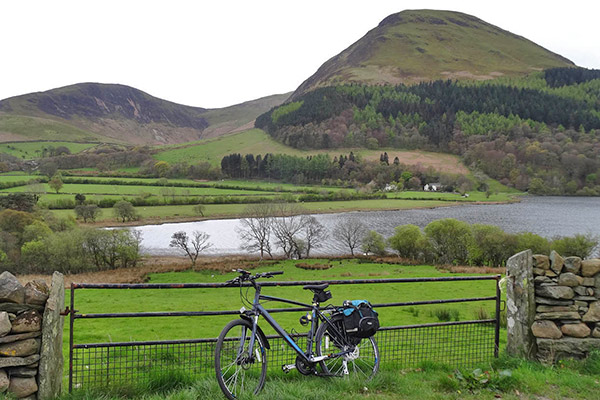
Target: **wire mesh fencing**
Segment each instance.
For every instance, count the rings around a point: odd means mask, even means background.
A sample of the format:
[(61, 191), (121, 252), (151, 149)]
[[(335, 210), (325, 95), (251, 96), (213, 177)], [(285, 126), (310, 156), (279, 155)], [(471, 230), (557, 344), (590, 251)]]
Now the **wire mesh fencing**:
[[(76, 345), (74, 349), (72, 382), (73, 389), (131, 385), (151, 380), (158, 374), (180, 372), (195, 379), (214, 373), (214, 358), (216, 339), (199, 339), (182, 341), (114, 343), (83, 345)], [(494, 356), (494, 345), (495, 325), (494, 320), (475, 321), (382, 328), (375, 337), (379, 350), (382, 365), (402, 369), (415, 368), (425, 361), (447, 364), (456, 367), (467, 367), (490, 361)], [(267, 352), (268, 368), (272, 370), (281, 370), (282, 365), (293, 364), (297, 355), (281, 337), (269, 336), (270, 348)], [(294, 337), (300, 348), (306, 348), (306, 335), (298, 335)]]
[[(141, 314), (79, 314), (76, 309), (71, 315), (69, 379), (69, 390), (88, 389), (141, 385), (161, 377), (181, 374), (189, 379), (205, 377), (215, 374), (214, 362), (216, 338), (206, 338), (179, 340), (122, 342), (118, 343), (74, 343), (75, 319), (96, 318), (129, 318)], [(444, 363), (453, 367), (469, 367), (489, 361), (498, 355), (499, 332), (500, 292), (497, 283), (499, 277), (473, 277), (472, 279), (496, 280), (496, 291), (495, 296), (473, 298), (379, 304), (380, 308), (476, 301), (496, 301), (496, 318), (465, 321), (443, 322), (412, 325), (382, 327), (375, 336), (379, 351), (382, 369), (388, 367), (402, 369), (415, 368), (424, 362)], [(294, 364), (297, 355), (285, 340), (278, 336), (268, 336), (270, 348), (267, 352), (267, 365), (270, 370), (280, 370), (283, 365)], [(236, 312), (224, 311), (220, 312), (190, 312), (148, 313), (144, 316), (190, 316), (229, 315)], [(301, 349), (307, 349), (307, 334), (290, 334)], [(75, 305), (75, 290), (71, 290), (71, 311)], [(392, 281), (397, 284), (399, 279), (383, 280), (377, 282)], [(132, 287), (127, 285), (119, 285), (119, 289)], [(135, 288), (156, 287), (151, 285), (139, 286)]]

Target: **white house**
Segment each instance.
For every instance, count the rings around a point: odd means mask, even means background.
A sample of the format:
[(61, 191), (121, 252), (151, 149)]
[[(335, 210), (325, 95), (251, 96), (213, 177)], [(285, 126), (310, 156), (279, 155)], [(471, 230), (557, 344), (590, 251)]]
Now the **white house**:
[(441, 183), (431, 183), (424, 185), (423, 191), (437, 191), (441, 190)]

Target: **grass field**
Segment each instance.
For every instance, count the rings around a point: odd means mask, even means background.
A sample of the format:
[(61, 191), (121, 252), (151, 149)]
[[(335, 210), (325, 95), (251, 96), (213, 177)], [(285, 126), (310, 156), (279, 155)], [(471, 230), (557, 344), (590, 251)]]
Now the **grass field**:
[(383, 148), (375, 150), (369, 150), (362, 148), (344, 148), (324, 150), (301, 150), (286, 146), (276, 141), (263, 131), (258, 129), (252, 129), (247, 131), (226, 135), (216, 138), (187, 143), (178, 147), (172, 145), (156, 148), (155, 159), (169, 163), (184, 162), (209, 162), (215, 166), (220, 166), (221, 159), (226, 155), (233, 153), (263, 155), (267, 153), (278, 154), (286, 154), (300, 156), (328, 153), (332, 158), (341, 154), (348, 155), (351, 151), (363, 158), (369, 160), (378, 160), (382, 153), (387, 152), (391, 161), (397, 156), (402, 164), (411, 165), (419, 164), (425, 167), (431, 167), (436, 170), (459, 174), (468, 174), (469, 170), (464, 166), (459, 157), (449, 154), (429, 152), (416, 150), (412, 151), (401, 150), (392, 148)]
[[(455, 205), (450, 201), (386, 199), (388, 200), (364, 200), (344, 201), (312, 202), (300, 204), (309, 212), (320, 213), (326, 213), (364, 210), (394, 210), (420, 208), (428, 208)], [(140, 219), (139, 224), (171, 221), (183, 219), (189, 220), (200, 218), (192, 205), (166, 205), (164, 206), (153, 206), (135, 207)], [(247, 205), (243, 204), (205, 204), (204, 218), (233, 218), (242, 216)], [(115, 225), (115, 218), (111, 209), (103, 209), (101, 216), (96, 220), (105, 225)], [(58, 216), (75, 216), (74, 211), (69, 209), (51, 211)]]
[[(299, 202), (307, 212), (322, 213), (364, 210), (397, 210), (415, 208), (427, 208), (454, 205), (463, 202), (510, 202), (518, 192), (491, 181), (489, 186), (495, 189), (488, 194), (472, 190), (467, 198), (455, 193), (412, 191), (388, 192), (385, 199), (350, 199), (357, 191), (353, 188), (334, 187), (311, 185), (296, 185), (277, 182), (248, 180), (195, 181), (187, 179), (173, 179), (165, 181), (154, 178), (77, 177), (64, 176), (65, 183), (57, 194), (47, 183), (35, 183), (0, 190), (0, 193), (35, 193), (40, 196), (39, 206), (60, 210), (53, 211), (62, 216), (75, 216), (74, 211), (63, 207), (73, 207), (75, 194), (84, 194), (88, 201), (99, 202), (104, 199), (125, 200), (132, 201), (142, 199), (147, 202), (142, 204), (166, 204), (136, 207), (140, 218), (139, 224), (147, 223), (199, 219), (198, 215), (193, 209), (193, 205), (167, 205), (175, 202), (179, 197), (197, 199), (198, 202), (205, 202), (204, 218), (219, 218), (238, 217), (243, 215), (247, 203), (257, 201), (257, 198), (277, 198), (290, 202)], [(347, 200), (301, 202), (301, 195), (306, 193), (340, 193), (338, 198)], [(40, 175), (0, 175), (0, 182), (24, 182), (39, 179)], [(102, 224), (112, 223), (114, 219), (111, 210), (104, 210), (97, 221)], [(86, 179), (89, 183), (67, 183), (78, 179)], [(341, 196), (343, 190), (349, 196)]]
[[(159, 311), (193, 311), (236, 310), (242, 305), (239, 295), (239, 289), (234, 288), (206, 289), (118, 290), (79, 290), (76, 294), (76, 304), (81, 313), (97, 313)], [(231, 316), (191, 318), (186, 317), (142, 319), (106, 319), (77, 321), (76, 342), (84, 343), (110, 341), (178, 339), (201, 337), (216, 337)], [(341, 303), (344, 299), (366, 298), (375, 303), (491, 296), (495, 295), (495, 281), (469, 281), (465, 282), (449, 282), (394, 284), (340, 285), (332, 287), (333, 303)], [(381, 279), (390, 278), (433, 277), (461, 275), (441, 272), (430, 266), (406, 266), (349, 260), (334, 260), (330, 269), (321, 271), (299, 269), (294, 261), (282, 261), (257, 267), (256, 272), (278, 270), (286, 272), (278, 280)], [(452, 309), (463, 320), (476, 319), (477, 312), (483, 307), (490, 316), (494, 309), (494, 303), (490, 301), (443, 305), (382, 309), (380, 313), (382, 325), (410, 324), (430, 322), (436, 322), (435, 311), (440, 308)], [(218, 271), (205, 270), (195, 271), (154, 274), (149, 276), (148, 283), (181, 283), (200, 282), (219, 283), (235, 277), (234, 273), (223, 274)], [(265, 288), (265, 294), (309, 302), (312, 295), (299, 287)], [(276, 318), (286, 328), (301, 331), (302, 327), (298, 324), (298, 317), (303, 313), (292, 313), (288, 315), (277, 314)], [(327, 260), (308, 260), (309, 263), (331, 263)], [(273, 303), (274, 308), (286, 306)]]
[(97, 145), (97, 143), (87, 143), (65, 142), (32, 141), (33, 142), (12, 142), (0, 144), (0, 153), (6, 153), (20, 158), (27, 159), (40, 158), (42, 155), (42, 151), (44, 148), (64, 146), (68, 148), (72, 154), (77, 153), (89, 148)]
[[(374, 380), (366, 383), (352, 380), (306, 377), (295, 372), (285, 375), (274, 369), (269, 370), (264, 390), (254, 398), (266, 400), (278, 399), (376, 399), (380, 400), (403, 399), (413, 400), (430, 399), (491, 399), (499, 398), (519, 400), (530, 399), (596, 399), (599, 388), (600, 358), (600, 352), (584, 362), (564, 362), (553, 368), (522, 360), (504, 357), (481, 365), (478, 372), (474, 367), (457, 370), (447, 365), (424, 362), (417, 367), (400, 371), (384, 363)], [(241, 305), (238, 289), (100, 290), (78, 290), (75, 304), (80, 313), (151, 311), (191, 311), (237, 309)], [(186, 338), (213, 336), (234, 316), (222, 317), (185, 317), (130, 319), (76, 320), (75, 343)], [(136, 386), (116, 387), (113, 392), (104, 390), (97, 392), (75, 391), (74, 395), (63, 395), (60, 400), (116, 400), (125, 398), (151, 400), (191, 400), (223, 397), (211, 373), (199, 379), (182, 373), (156, 371)], [(376, 303), (465, 297), (494, 296), (495, 281), (464, 282), (409, 283), (351, 286), (335, 285), (331, 287), (333, 295), (332, 303), (337, 304), (346, 299), (367, 298)], [(282, 261), (259, 267), (255, 271), (282, 270), (286, 273), (277, 280), (301, 280), (412, 277), (463, 276), (440, 271), (430, 266), (406, 266), (349, 260), (309, 260), (308, 262), (332, 263), (334, 267), (323, 271), (309, 271), (297, 268), (294, 261)], [(479, 319), (483, 310), (491, 315), (494, 302), (378, 309), (383, 325), (436, 322), (435, 310), (441, 308), (454, 309), (460, 320)], [(186, 271), (149, 275), (149, 283), (221, 282), (235, 276), (230, 273), (222, 274), (217, 271)], [(268, 287), (262, 293), (304, 301), (310, 300), (310, 294), (300, 288)], [(286, 329), (305, 330), (298, 323), (299, 312), (288, 315), (274, 314)], [(68, 332), (65, 332), (65, 347), (68, 342)], [(501, 331), (502, 344), (506, 335)], [(272, 302), (267, 308), (276, 307)]]
[[(90, 194), (119, 195), (135, 195), (188, 196), (249, 195), (269, 194), (268, 192), (249, 190), (243, 190), (212, 188), (153, 186), (120, 185), (94, 184), (67, 184), (60, 189), (60, 193), (65, 194), (74, 194), (81, 193), (86, 195)], [(27, 191), (28, 186), (20, 186), (2, 190), (1, 192), (13, 193)], [(34, 185), (39, 186), (46, 193), (56, 193), (48, 184), (43, 183)]]
[(286, 146), (275, 141), (263, 131), (258, 129), (253, 129), (243, 132), (226, 135), (212, 139), (208, 139), (196, 142), (191, 142), (178, 148), (157, 152), (154, 156), (155, 159), (169, 163), (186, 162), (208, 162), (215, 166), (220, 165), (221, 159), (226, 155), (232, 153), (251, 154), (282, 153), (296, 155), (303, 155), (314, 154), (318, 152), (308, 152), (299, 150)]
[[(401, 371), (383, 368), (372, 381), (366, 383), (355, 380), (308, 377), (294, 372), (284, 376), (280, 373), (269, 373), (263, 392), (251, 398), (258, 400), (295, 400), (299, 399), (314, 400), (333, 399), (362, 400), (492, 400), (496, 399), (517, 400), (560, 400), (564, 399), (589, 400), (598, 398), (600, 366), (600, 356), (583, 362), (566, 362), (559, 368), (545, 367), (533, 362), (504, 357), (489, 364), (481, 365), (482, 383), (473, 378), (474, 369), (461, 369), (462, 380), (457, 378), (457, 372), (449, 366), (424, 362), (419, 368)], [(125, 398), (144, 400), (178, 400), (225, 399), (212, 375), (200, 380), (192, 380), (181, 375), (158, 374), (154, 379), (144, 383), (138, 388), (122, 388), (115, 393), (97, 392), (76, 392), (71, 396), (65, 395), (59, 400), (121, 400)], [(502, 377), (498, 371), (510, 371)]]

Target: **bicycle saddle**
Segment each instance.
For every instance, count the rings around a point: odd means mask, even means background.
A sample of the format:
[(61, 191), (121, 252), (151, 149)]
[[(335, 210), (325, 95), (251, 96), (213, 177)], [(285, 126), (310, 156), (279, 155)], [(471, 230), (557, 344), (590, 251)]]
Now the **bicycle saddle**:
[(330, 285), (327, 283), (323, 283), (325, 284), (315, 285), (307, 285), (302, 288), (305, 290), (310, 290), (314, 292), (318, 291), (322, 291), (326, 289)]

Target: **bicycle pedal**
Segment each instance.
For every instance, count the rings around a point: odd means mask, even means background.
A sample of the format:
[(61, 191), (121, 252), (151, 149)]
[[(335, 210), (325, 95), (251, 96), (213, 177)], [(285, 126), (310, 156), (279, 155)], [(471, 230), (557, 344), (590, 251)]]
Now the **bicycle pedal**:
[(295, 364), (290, 364), (286, 365), (282, 365), (282, 369), (284, 373), (288, 374), (291, 370), (296, 368)]

